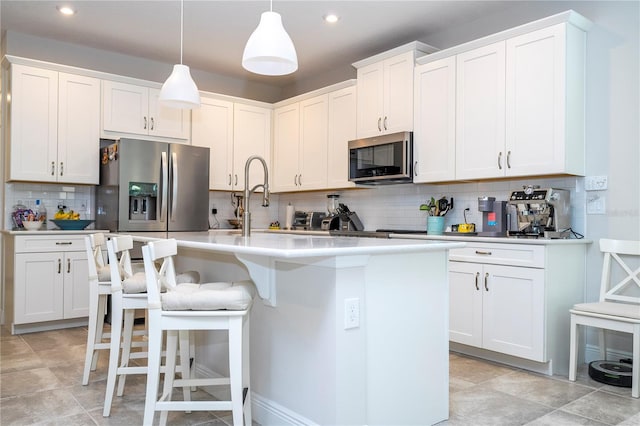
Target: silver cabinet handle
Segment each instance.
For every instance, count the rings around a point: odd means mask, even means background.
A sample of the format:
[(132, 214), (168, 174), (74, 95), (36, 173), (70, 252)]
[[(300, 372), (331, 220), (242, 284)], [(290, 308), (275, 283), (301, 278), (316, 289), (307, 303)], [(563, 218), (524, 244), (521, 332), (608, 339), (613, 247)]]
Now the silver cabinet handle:
[(60, 241), (55, 243), (57, 245), (72, 245), (73, 243), (69, 241), (65, 241), (61, 242)]
[(385, 115), (383, 124), (384, 130), (387, 130), (387, 125), (388, 117), (386, 116)]
[(231, 186), (232, 182), (232, 176), (230, 173), (228, 176), (228, 185)]
[(169, 182), (168, 175), (168, 161), (167, 152), (163, 151), (161, 154), (161, 169), (162, 189), (160, 192), (162, 197), (161, 201), (160, 210), (160, 222), (165, 222), (166, 218), (167, 207), (168, 187)]
[(298, 174), (298, 185), (301, 186), (302, 186), (301, 175), (302, 177), (301, 173), (299, 176)]
[(298, 174), (294, 175), (294, 186), (297, 186), (297, 175)]
[(144, 119), (144, 125), (143, 129), (145, 129), (146, 131), (147, 127), (147, 118), (146, 116), (142, 119)]
[(414, 163), (414, 176), (418, 176), (418, 163), (416, 160)]
[(235, 176), (234, 186), (237, 186), (238, 184), (238, 176), (237, 174), (233, 175)]
[(169, 220), (173, 222), (176, 220), (175, 216), (177, 216), (178, 192), (178, 180), (179, 176), (177, 154), (176, 152), (171, 152), (171, 174), (172, 188), (171, 199), (172, 197), (171, 205), (171, 209), (169, 213)]
[(498, 164), (499, 170), (502, 170), (502, 152), (499, 152), (498, 160)]
[(478, 286), (479, 277), (480, 273), (478, 272), (476, 272), (475, 279), (475, 286), (476, 290), (479, 290), (479, 284)]
[(54, 176), (55, 174), (55, 162), (52, 161), (51, 164), (51, 176)]
[(485, 291), (489, 291), (488, 286), (488, 281), (489, 273), (485, 273), (484, 282)]
[(61, 259), (58, 259), (58, 269), (57, 273), (60, 274), (61, 272), (61, 263), (62, 265)]
[(60, 162), (60, 176), (63, 176), (64, 174), (64, 163), (62, 162)]
[(70, 259), (67, 259), (67, 273), (70, 273), (71, 271), (71, 263)]
[(478, 255), (492, 255), (492, 252), (488, 251), (481, 251), (477, 250), (474, 252)]
[(154, 119), (152, 116), (150, 119), (150, 130), (154, 130)]
[(379, 117), (378, 120), (377, 126), (379, 131), (382, 131), (381, 123), (382, 119), (383, 118)]
[(511, 169), (510, 159), (511, 151), (508, 151), (507, 154), (507, 158), (506, 160), (507, 164), (507, 168), (510, 169)]

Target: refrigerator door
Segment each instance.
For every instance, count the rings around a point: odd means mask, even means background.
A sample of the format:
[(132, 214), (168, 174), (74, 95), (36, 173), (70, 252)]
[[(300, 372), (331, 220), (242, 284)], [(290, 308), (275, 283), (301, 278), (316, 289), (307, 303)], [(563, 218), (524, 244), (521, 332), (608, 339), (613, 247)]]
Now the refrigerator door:
[(119, 202), (118, 231), (165, 231), (167, 227), (167, 218), (166, 207), (169, 201), (167, 196), (169, 159), (169, 144), (133, 139), (120, 139), (117, 156), (119, 164)]
[(169, 151), (169, 178), (168, 219), (168, 231), (203, 231), (208, 229), (209, 181), (209, 148), (178, 144), (171, 144)]

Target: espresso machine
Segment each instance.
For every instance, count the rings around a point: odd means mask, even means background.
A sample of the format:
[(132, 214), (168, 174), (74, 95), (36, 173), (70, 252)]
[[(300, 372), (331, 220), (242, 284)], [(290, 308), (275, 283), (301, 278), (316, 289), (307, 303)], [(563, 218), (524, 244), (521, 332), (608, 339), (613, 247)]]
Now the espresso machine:
[(522, 190), (512, 191), (508, 204), (515, 206), (517, 214), (517, 228), (510, 231), (509, 236), (540, 237), (552, 239), (569, 238), (571, 225), (570, 208), (570, 194), (568, 190), (548, 188), (544, 189), (532, 186), (525, 186)]
[(512, 214), (506, 201), (496, 201), (494, 197), (478, 197), (478, 209), (482, 214), (482, 231), (477, 234), (479, 236), (502, 237), (506, 237), (511, 227), (510, 225)]

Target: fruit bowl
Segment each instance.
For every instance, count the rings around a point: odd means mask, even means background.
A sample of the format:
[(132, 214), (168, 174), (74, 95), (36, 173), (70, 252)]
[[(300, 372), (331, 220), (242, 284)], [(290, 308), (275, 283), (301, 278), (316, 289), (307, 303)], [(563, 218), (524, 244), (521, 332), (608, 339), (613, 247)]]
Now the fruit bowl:
[(23, 226), (26, 230), (33, 231), (38, 230), (41, 226), (43, 222), (39, 221), (26, 221), (26, 220), (22, 222)]
[(82, 230), (95, 221), (93, 220), (69, 220), (53, 219), (52, 222), (59, 228), (63, 230)]

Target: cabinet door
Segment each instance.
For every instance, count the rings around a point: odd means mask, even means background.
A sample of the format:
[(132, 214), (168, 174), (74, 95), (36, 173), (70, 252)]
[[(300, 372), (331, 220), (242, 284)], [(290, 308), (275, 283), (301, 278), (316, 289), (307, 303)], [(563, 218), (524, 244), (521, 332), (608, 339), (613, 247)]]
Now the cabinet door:
[(454, 56), (426, 64), (417, 67), (415, 72), (414, 149), (414, 182), (433, 182), (455, 180), (455, 142), (456, 60)]
[(299, 162), (300, 134), (300, 108), (298, 102), (275, 109), (274, 114), (274, 128), (272, 180), (274, 191), (294, 191), (300, 188), (298, 180), (300, 168)]
[(64, 269), (64, 319), (70, 318), (85, 317), (89, 315), (89, 304), (90, 296), (89, 292), (88, 273), (87, 257), (85, 252), (65, 252), (63, 267)]
[(63, 263), (62, 254), (56, 253), (26, 253), (15, 255), (14, 322), (19, 324), (63, 319)]
[(201, 107), (192, 111), (192, 145), (210, 148), (210, 167), (209, 190), (230, 190), (232, 186), (233, 148), (233, 102), (203, 97), (201, 101)]
[(538, 269), (494, 265), (484, 265), (483, 286), (483, 348), (540, 362), (546, 361), (544, 351), (544, 269)]
[(11, 91), (10, 126), (9, 130), (10, 138), (8, 153), (10, 160), (9, 177), (13, 180), (56, 182), (58, 103), (58, 73), (54, 71), (44, 70), (16, 64), (11, 64)]
[(384, 113), (382, 121), (383, 133), (393, 133), (403, 131), (413, 131), (413, 110), (414, 56), (414, 52), (407, 52), (384, 61), (383, 84), (383, 107)]
[(58, 161), (57, 182), (88, 184), (99, 184), (99, 149), (100, 127), (100, 80), (93, 78), (63, 73), (59, 73), (59, 101), (58, 124)]
[[(247, 104), (234, 103), (234, 146), (233, 189), (238, 190), (244, 190), (244, 174), (245, 164), (248, 158), (254, 155), (261, 156), (269, 166), (270, 163), (271, 119), (271, 109)], [(264, 181), (264, 174), (262, 166), (256, 161), (251, 164), (249, 176), (249, 185), (252, 187), (257, 184), (262, 184)]]
[[(506, 124), (507, 175), (516, 176), (565, 172), (565, 143), (566, 89), (565, 78), (566, 74), (565, 23), (509, 39), (506, 43)], [(544, 155), (532, 155), (533, 150)]]
[(456, 179), (480, 178), (504, 176), (506, 164), (505, 141), (505, 42), (500, 42), (457, 55), (456, 136)]
[(109, 81), (104, 80), (102, 84), (103, 96), (103, 130), (108, 131), (129, 133), (147, 135), (150, 126), (148, 114), (149, 96), (148, 88), (135, 85)]
[(379, 135), (382, 131), (383, 105), (383, 63), (381, 62), (357, 69), (357, 137), (361, 138)]
[(349, 164), (348, 141), (356, 139), (356, 87), (348, 87), (328, 94), (328, 156), (327, 163), (328, 167), (327, 178), (327, 184), (328, 188), (337, 188), (352, 187), (356, 185), (348, 180)]
[(300, 102), (300, 150), (299, 154), (300, 174), (298, 178), (298, 182), (303, 189), (311, 190), (316, 189), (326, 189), (327, 185), (327, 156), (328, 96), (325, 94)]
[(481, 285), (482, 265), (460, 262), (449, 262), (450, 313), (449, 334), (450, 341), (477, 347), (482, 347), (482, 303), (483, 291)]
[(188, 140), (189, 138), (191, 110), (186, 109), (170, 108), (160, 105), (158, 98), (161, 91), (157, 89), (149, 88), (149, 135)]

